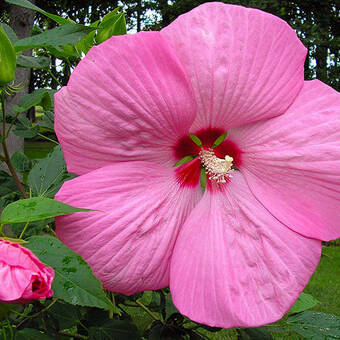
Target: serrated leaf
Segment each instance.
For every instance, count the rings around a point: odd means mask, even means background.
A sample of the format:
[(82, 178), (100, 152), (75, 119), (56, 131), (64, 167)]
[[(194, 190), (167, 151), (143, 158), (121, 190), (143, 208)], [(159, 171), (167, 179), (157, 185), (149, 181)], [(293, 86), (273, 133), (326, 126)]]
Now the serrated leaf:
[(296, 332), (304, 337), (312, 339), (318, 339), (318, 340), (334, 338), (340, 338), (340, 317), (335, 316), (330, 314), (320, 313), (322, 312), (305, 311), (305, 312), (290, 316), (287, 320), (287, 324)]
[(192, 141), (198, 146), (202, 148), (203, 146), (201, 140), (195, 135), (190, 133), (189, 136)]
[(214, 142), (212, 146), (212, 148), (214, 148), (220, 145), (225, 139), (228, 133), (227, 130), (226, 132), (217, 138)]
[(7, 3), (16, 5), (22, 7), (34, 10), (43, 14), (56, 22), (62, 25), (64, 24), (68, 24), (72, 21), (70, 19), (66, 19), (56, 15), (52, 14), (49, 13), (41, 9), (30, 2), (31, 1), (25, 0), (5, 0)]
[(24, 55), (18, 55), (17, 58), (17, 66), (19, 67), (30, 68), (39, 69), (43, 69), (48, 68), (50, 63), (50, 59), (47, 57), (41, 56), (37, 57), (33, 57)]
[(78, 42), (90, 32), (95, 29), (90, 27), (79, 24), (67, 24), (44, 32), (40, 34), (25, 38), (17, 41), (14, 46), (16, 51), (18, 52), (29, 49), (38, 47), (51, 46), (55, 46), (72, 45)]
[(297, 300), (291, 308), (288, 313), (288, 314), (297, 313), (307, 310), (315, 306), (320, 302), (312, 296), (308, 294), (304, 293), (301, 293)]
[(56, 92), (56, 90), (48, 89), (38, 89), (20, 98), (20, 100), (16, 109), (16, 112), (24, 112), (31, 108), (32, 107), (40, 105), (41, 106), (45, 109), (48, 110), (54, 107), (54, 101), (53, 99)]
[(26, 155), (22, 152), (20, 151), (16, 151), (11, 157), (11, 161), (14, 168), (17, 172), (24, 173), (28, 171), (32, 168), (32, 161), (28, 159)]
[(66, 167), (63, 154), (60, 146), (56, 146), (48, 155), (48, 156), (37, 163), (35, 165), (30, 172), (28, 176), (28, 185), (32, 188), (33, 195), (37, 196), (41, 196), (48, 197), (52, 198), (61, 186), (66, 176)]
[(2, 213), (0, 220), (1, 224), (6, 224), (35, 221), (76, 212), (81, 212), (92, 211), (88, 209), (82, 209), (73, 207), (62, 202), (43, 197), (34, 197), (32, 198), (24, 199), (13, 202), (6, 206)]
[(31, 138), (36, 137), (39, 131), (39, 127), (37, 126), (33, 126), (31, 122), (28, 118), (21, 116), (19, 116), (17, 120), (18, 120), (16, 124), (15, 128), (13, 131), (14, 134), (20, 137), (27, 138)]
[(25, 246), (35, 253), (43, 263), (53, 268), (55, 272), (55, 277), (52, 286), (54, 293), (54, 297), (59, 298), (73, 305), (76, 305), (109, 309), (115, 309), (103, 290), (100, 281), (94, 276), (90, 267), (80, 256), (70, 249), (55, 237), (47, 236), (33, 236)]
[(89, 339), (92, 340), (140, 340), (141, 337), (137, 328), (135, 325), (126, 320), (109, 320), (102, 325), (98, 327), (90, 327), (89, 332)]

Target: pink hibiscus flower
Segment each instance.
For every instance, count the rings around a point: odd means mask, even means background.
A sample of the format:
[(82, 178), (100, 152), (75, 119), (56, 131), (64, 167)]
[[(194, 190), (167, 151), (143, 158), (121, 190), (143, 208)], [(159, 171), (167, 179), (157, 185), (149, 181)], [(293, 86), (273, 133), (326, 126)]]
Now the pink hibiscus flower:
[[(162, 288), (169, 285), (174, 303), (181, 313), (198, 322), (219, 327), (254, 327), (280, 319), (300, 294), (316, 267), (320, 257), (321, 241), (339, 237), (340, 201), (340, 139), (339, 96), (333, 89), (318, 81), (304, 81), (303, 68), (306, 51), (293, 30), (282, 20), (262, 11), (218, 3), (207, 3), (180, 17), (160, 32), (146, 32), (112, 38), (91, 50), (74, 71), (67, 86), (58, 91), (55, 99), (56, 119), (55, 128), (65, 155), (68, 170), (81, 176), (65, 183), (57, 195), (57, 199), (76, 206), (101, 210), (102, 212), (80, 213), (57, 217), (56, 222), (58, 237), (86, 260), (106, 289), (127, 294)], [(207, 188), (203, 195), (200, 185), (201, 165), (208, 173)], [(214, 141), (227, 130), (227, 139), (217, 147), (212, 149)], [(177, 167), (172, 166), (187, 155), (197, 155), (189, 162)], [(202, 148), (191, 141), (189, 133), (196, 135), (202, 142)]]

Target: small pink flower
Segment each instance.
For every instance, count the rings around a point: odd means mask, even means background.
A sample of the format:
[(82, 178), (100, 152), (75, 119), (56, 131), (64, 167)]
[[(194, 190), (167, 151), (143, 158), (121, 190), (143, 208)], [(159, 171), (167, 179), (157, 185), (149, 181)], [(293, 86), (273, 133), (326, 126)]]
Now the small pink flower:
[[(58, 92), (55, 99), (56, 119), (55, 128), (63, 149), (69, 171), (82, 175), (65, 183), (57, 195), (57, 199), (76, 206), (105, 211), (67, 215), (56, 218), (57, 233), (61, 240), (85, 258), (106, 289), (126, 294), (162, 288), (169, 285), (174, 303), (181, 313), (198, 322), (221, 327), (254, 327), (277, 320), (288, 310), (306, 285), (320, 258), (321, 241), (339, 237), (340, 208), (340, 122), (338, 92), (318, 81), (304, 81), (303, 70), (306, 51), (293, 30), (281, 19), (258, 10), (218, 3), (207, 3), (180, 17), (160, 32), (147, 32), (115, 37), (92, 49), (73, 72), (68, 85)], [(200, 186), (200, 174), (202, 165), (210, 178), (203, 195)], [(211, 150), (213, 142), (227, 130), (229, 135), (221, 145)], [(173, 168), (177, 161), (188, 155), (196, 155), (189, 163)], [(199, 137), (203, 144), (200, 148), (190, 140), (189, 132)]]
[(37, 299), (43, 299), (51, 297), (53, 293), (51, 286), (54, 276), (54, 272), (52, 268), (46, 266), (28, 249), (23, 247), (16, 243), (1, 239), (0, 240), (0, 302), (11, 303), (27, 303)]

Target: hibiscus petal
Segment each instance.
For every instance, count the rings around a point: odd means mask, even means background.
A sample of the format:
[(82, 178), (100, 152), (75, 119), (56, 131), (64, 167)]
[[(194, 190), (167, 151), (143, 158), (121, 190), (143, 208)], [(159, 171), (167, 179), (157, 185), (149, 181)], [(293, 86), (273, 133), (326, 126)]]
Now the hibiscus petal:
[(56, 218), (57, 235), (64, 243), (77, 252), (89, 263), (97, 277), (102, 281), (104, 288), (129, 295), (138, 291), (158, 289), (167, 286), (169, 282), (169, 262), (173, 247), (179, 230), (191, 210), (202, 195), (199, 188), (183, 187), (177, 182), (174, 170), (163, 166), (147, 162), (126, 162), (98, 169), (65, 183), (57, 195), (56, 199), (75, 206), (101, 210), (96, 212), (79, 213), (62, 216)]
[(270, 14), (254, 9), (219, 3), (206, 3), (181, 16), (166, 28), (162, 30), (162, 34), (170, 41), (185, 69), (192, 83), (198, 105), (198, 114), (192, 130), (203, 128), (228, 128), (254, 121), (279, 115), (283, 113), (296, 97), (303, 84), (304, 61), (306, 53), (306, 49), (298, 39), (294, 31), (283, 20)]
[(273, 215), (289, 227), (305, 236), (323, 240), (330, 240), (340, 237), (340, 117), (340, 94), (320, 81), (315, 80), (306, 82), (299, 96), (285, 114), (270, 120), (246, 126), (230, 131), (230, 136), (242, 151), (242, 165), (241, 170), (244, 174), (249, 185), (254, 194)]
[(32, 271), (28, 269), (24, 269), (21, 267), (12, 267), (0, 261), (0, 283), (1, 281), (0, 290), (0, 301), (5, 301), (12, 302), (20, 299), (27, 286), (30, 284), (30, 280), (32, 275)]
[(159, 32), (144, 32), (133, 35), (116, 36), (93, 48), (79, 64), (71, 75), (68, 85), (60, 90), (55, 97), (55, 106), (56, 116), (55, 129), (62, 146), (69, 171), (79, 174), (107, 165), (115, 161), (140, 160), (174, 164), (172, 147), (180, 137), (188, 134), (188, 130), (195, 118), (196, 106), (190, 85), (177, 58)]
[(287, 312), (306, 284), (316, 267), (321, 254), (321, 242), (301, 236), (283, 225), (269, 213), (255, 198), (250, 191), (241, 174), (238, 171), (222, 190), (213, 193), (207, 190), (203, 198), (189, 216), (180, 233), (173, 253), (170, 270), (170, 287), (174, 303), (181, 313), (195, 321), (213, 326), (228, 328), (237, 327), (255, 327), (278, 320)]

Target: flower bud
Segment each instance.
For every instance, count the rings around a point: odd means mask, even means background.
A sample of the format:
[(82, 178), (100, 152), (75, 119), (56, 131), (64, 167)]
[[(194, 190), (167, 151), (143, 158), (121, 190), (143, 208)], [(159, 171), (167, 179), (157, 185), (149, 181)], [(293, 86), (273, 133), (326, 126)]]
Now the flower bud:
[(0, 302), (11, 303), (28, 303), (34, 300), (52, 297), (53, 293), (51, 286), (54, 276), (54, 272), (52, 268), (46, 266), (28, 249), (23, 247), (17, 243), (2, 239), (0, 239)]
[(7, 35), (4, 30), (0, 24), (0, 85), (4, 85), (14, 80), (15, 75), (16, 63), (16, 55), (15, 50)]

